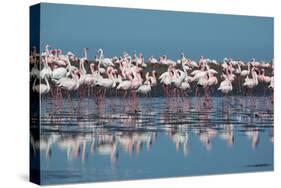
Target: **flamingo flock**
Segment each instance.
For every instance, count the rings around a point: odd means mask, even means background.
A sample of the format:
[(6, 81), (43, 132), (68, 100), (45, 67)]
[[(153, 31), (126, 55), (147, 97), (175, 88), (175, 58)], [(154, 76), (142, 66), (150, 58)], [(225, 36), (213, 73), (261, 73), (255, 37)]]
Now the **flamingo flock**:
[(61, 49), (53, 49), (47, 44), (44, 53), (38, 54), (35, 47), (32, 51), (30, 57), (31, 68), (30, 73), (32, 84), (32, 91), (44, 95), (50, 94), (53, 98), (58, 100), (67, 95), (71, 99), (71, 94), (76, 92), (81, 99), (86, 96), (93, 96), (99, 100), (108, 95), (116, 95), (126, 97), (151, 96), (154, 91), (159, 93), (159, 89), (163, 91), (162, 94), (166, 97), (185, 97), (194, 90), (197, 98), (203, 93), (206, 100), (209, 100), (211, 94), (216, 90), (220, 92), (224, 95), (228, 95), (232, 93), (238, 93), (246, 95), (252, 95), (252, 91), (261, 84), (265, 91), (268, 90), (273, 91), (274, 87), (274, 80), (273, 73), (274, 67), (272, 62), (257, 61), (253, 58), (249, 62), (245, 63), (239, 59), (224, 58), (220, 64), (217, 60), (212, 60), (201, 56), (198, 62), (189, 59), (183, 52), (178, 60), (173, 60), (164, 55), (158, 59), (152, 56), (145, 60), (143, 54), (135, 51), (131, 55), (125, 51), (120, 57), (115, 56), (111, 58), (105, 57), (103, 49), (98, 49), (95, 55), (95, 59), (90, 61), (88, 58), (88, 48), (83, 48), (84, 52), (83, 57), (78, 57), (72, 52), (62, 53)]

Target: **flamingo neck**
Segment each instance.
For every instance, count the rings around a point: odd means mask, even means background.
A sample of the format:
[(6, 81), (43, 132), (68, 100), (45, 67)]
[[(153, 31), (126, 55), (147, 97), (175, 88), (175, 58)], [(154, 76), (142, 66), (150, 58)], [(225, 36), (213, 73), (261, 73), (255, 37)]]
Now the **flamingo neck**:
[(100, 59), (104, 58), (103, 50), (101, 48), (100, 53)]
[(153, 78), (156, 79), (156, 76), (154, 70), (152, 73)]
[(71, 68), (71, 64), (68, 56), (67, 57), (67, 67)]
[(103, 51), (104, 50), (100, 49), (100, 53), (98, 67), (98, 72), (100, 76), (100, 71), (101, 61), (103, 58)]
[(48, 53), (46, 52), (44, 64), (43, 63), (44, 68), (48, 68)]
[(208, 64), (207, 63), (206, 61), (206, 67), (209, 79), (211, 76), (210, 69)]
[(185, 68), (183, 62), (182, 64), (182, 68), (186, 76), (187, 76), (187, 72)]
[(256, 85), (258, 84), (258, 80), (257, 75), (255, 71), (253, 71), (252, 75)]
[(83, 73), (84, 76), (86, 74), (86, 70), (84, 65), (85, 61), (84, 60), (80, 60), (80, 72)]
[(34, 79), (32, 88), (34, 91), (36, 83), (37, 79), (35, 76), (35, 79)]
[(78, 76), (75, 72), (74, 74), (71, 70), (71, 76), (73, 79), (73, 80), (77, 82), (78, 80)]
[(87, 59), (88, 59), (87, 50), (87, 48), (85, 48), (84, 51), (84, 58)]
[(50, 90), (50, 87), (48, 79), (45, 77), (44, 79), (46, 83), (48, 90)]
[(95, 69), (93, 64), (90, 65), (91, 74), (94, 75)]
[(55, 57), (58, 58), (58, 50), (55, 50)]

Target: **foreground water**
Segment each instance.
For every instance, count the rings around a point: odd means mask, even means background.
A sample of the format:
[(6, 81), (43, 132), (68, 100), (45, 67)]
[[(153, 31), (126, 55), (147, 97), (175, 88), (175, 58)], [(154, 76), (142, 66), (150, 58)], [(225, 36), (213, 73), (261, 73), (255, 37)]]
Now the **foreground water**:
[(90, 181), (102, 181), (134, 179), (168, 177), (240, 172), (265, 171), (273, 169), (273, 105), (269, 97), (252, 97), (237, 96), (233, 97), (214, 97), (207, 101), (202, 98), (141, 98), (135, 99), (107, 98), (97, 103), (91, 99), (85, 99), (81, 102), (74, 98), (72, 103), (67, 100), (63, 100), (63, 107), (55, 108), (53, 101), (47, 98), (42, 100), (41, 119), (41, 137), (37, 144), (40, 148), (41, 184), (68, 183)]

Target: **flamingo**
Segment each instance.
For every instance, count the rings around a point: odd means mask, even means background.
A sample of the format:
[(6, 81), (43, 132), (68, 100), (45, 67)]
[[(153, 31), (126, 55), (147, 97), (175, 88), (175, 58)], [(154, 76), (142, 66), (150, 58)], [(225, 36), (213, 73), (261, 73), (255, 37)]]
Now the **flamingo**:
[(217, 71), (213, 70), (215, 69), (210, 69), (208, 65), (206, 65), (207, 69), (208, 77), (207, 87), (207, 91), (208, 93), (208, 88), (213, 86), (217, 85), (218, 81), (217, 77), (214, 75), (217, 74)]
[(148, 63), (152, 65), (154, 68), (157, 63), (158, 65), (158, 60), (155, 58), (153, 57), (155, 56), (152, 56), (148, 59)]
[(129, 80), (124, 80), (121, 82), (119, 84), (116, 89), (119, 90), (123, 90), (124, 92), (124, 97), (127, 96), (128, 89), (129, 91), (132, 87), (132, 79), (131, 75), (128, 75)]
[(226, 73), (227, 71), (227, 75), (223, 74), (222, 76), (224, 79), (220, 84), (219, 88), (217, 89), (220, 90), (222, 93), (227, 94), (232, 91), (233, 87), (232, 86), (231, 80), (229, 78), (229, 72), (227, 69)]
[(69, 91), (73, 91), (78, 89), (79, 88), (79, 84), (78, 77), (79, 71), (77, 70), (73, 71), (71, 71), (71, 74), (70, 72), (72, 78), (66, 77), (64, 77), (57, 81), (57, 83), (58, 87), (64, 90)]
[(34, 65), (31, 70), (30, 75), (31, 78), (38, 78), (40, 74), (40, 72), (38, 68), (38, 64), (35, 59)]
[(41, 79), (44, 79), (45, 77), (50, 78), (52, 77), (52, 71), (50, 67), (49, 67), (47, 62), (48, 60), (48, 53), (46, 50), (45, 60), (43, 62), (43, 68), (40, 72), (39, 75)]
[(243, 86), (248, 87), (250, 89), (251, 89), (258, 85), (258, 81), (257, 74), (254, 67), (253, 67), (251, 72), (252, 76), (252, 78), (248, 78), (248, 76), (246, 80), (245, 78), (245, 83), (244, 81)]
[(164, 90), (164, 94), (167, 96), (169, 96), (169, 86), (171, 85), (173, 77), (173, 68), (171, 64), (169, 67), (168, 65), (168, 69), (167, 71), (163, 73), (159, 76), (160, 82), (162, 85)]
[(147, 96), (148, 94), (151, 90), (151, 81), (150, 80), (146, 80), (143, 85), (142, 85), (135, 91), (138, 93), (139, 93), (143, 94)]
[(107, 71), (107, 74), (108, 78), (98, 77), (98, 78), (94, 80), (94, 84), (95, 86), (99, 86), (103, 88), (104, 89), (103, 96), (105, 96), (107, 88), (108, 89), (115, 88), (116, 84), (115, 80), (112, 73), (112, 69), (111, 69)]
[(105, 58), (103, 53), (103, 49), (100, 48), (100, 50), (99, 48), (97, 52), (101, 55), (99, 55), (99, 69), (101, 64), (102, 65), (105, 67), (109, 66), (109, 65), (113, 67), (115, 66), (113, 62), (112, 63), (112, 59), (108, 58)]
[(187, 66), (186, 67), (184, 61), (182, 64), (182, 67), (184, 71), (185, 77), (183, 81), (181, 83), (179, 87), (180, 90), (183, 97), (185, 95), (184, 91), (190, 88), (190, 86), (189, 81), (190, 83), (191, 79), (187, 74), (187, 70), (190, 68)]
[[(208, 98), (208, 89), (213, 87), (218, 84), (217, 74), (222, 69), (224, 73), (218, 89), (221, 92), (226, 94), (235, 89), (234, 84), (235, 80), (239, 81), (243, 76), (245, 80), (243, 86), (246, 88), (252, 89), (260, 83), (264, 83), (263, 88), (273, 88), (273, 76), (266, 73), (273, 69), (273, 64), (266, 63), (265, 61), (257, 62), (254, 58), (245, 65), (240, 59), (234, 60), (225, 58), (220, 66), (215, 59), (200, 57), (198, 64), (185, 56), (183, 52), (177, 62), (170, 59), (165, 55), (161, 56), (158, 60), (152, 56), (148, 60), (148, 65), (144, 60), (144, 56), (140, 52), (137, 56), (136, 52), (131, 56), (125, 52), (119, 58), (115, 56), (111, 58), (105, 58), (103, 49), (98, 49), (95, 60), (95, 63), (89, 64), (88, 60), (87, 48), (84, 48), (84, 57), (79, 59), (70, 51), (65, 56), (60, 49), (50, 49), (50, 45), (46, 45), (44, 52), (40, 55), (35, 52), (31, 53), (30, 58), (30, 64), (34, 64), (30, 72), (31, 79), (36, 79), (34, 84), (36, 85), (38, 79), (42, 80), (47, 87), (47, 82), (43, 80), (46, 78), (53, 94), (60, 94), (55, 90), (59, 91), (62, 89), (68, 92), (82, 89), (91, 88), (97, 86), (104, 90), (104, 95), (106, 90), (115, 88), (116, 94), (118, 90), (123, 90), (126, 94), (129, 90), (132, 95), (137, 93), (142, 94), (146, 94), (147, 87), (147, 95), (157, 84), (157, 78), (162, 85), (165, 96), (179, 95), (184, 96), (184, 91), (190, 88), (192, 81), (196, 87), (196, 97), (198, 87), (205, 88), (205, 97)], [(158, 78), (155, 66), (160, 63), (161, 69), (158, 70), (162, 73)], [(42, 68), (40, 71), (38, 62), (37, 56), (41, 58)], [(74, 61), (77, 61), (79, 70), (74, 66), (70, 64)], [(150, 73), (150, 68), (145, 67), (150, 64), (153, 70)], [(145, 78), (142, 78), (143, 72), (146, 72)], [(168, 70), (162, 72), (163, 66)], [(89, 65), (91, 72), (86, 71)], [(241, 88), (239, 83), (238, 88)], [(217, 67), (217, 69), (212, 68)]]
[(248, 69), (246, 70), (242, 70), (240, 74), (241, 76), (246, 77), (244, 76), (249, 76), (250, 74), (250, 63), (248, 63)]
[(272, 76), (270, 80), (270, 86), (269, 84), (268, 88), (274, 89), (274, 77)]
[(166, 55), (162, 56), (161, 56), (159, 60), (159, 62), (165, 65), (170, 65), (175, 66), (177, 63), (174, 61), (170, 59), (168, 59)]
[(152, 81), (151, 82), (151, 87), (155, 87), (157, 84), (156, 72), (154, 69), (152, 72), (152, 76), (148, 76), (148, 80)]
[[(36, 85), (37, 78), (35, 78), (33, 83), (32, 90), (35, 92), (39, 93), (40, 95), (47, 94), (50, 90), (50, 86), (47, 78), (45, 76), (44, 78), (45, 84), (41, 83), (40, 84)], [(41, 80), (39, 81), (41, 82)]]
[(269, 83), (271, 82), (271, 77), (270, 76), (266, 76), (265, 74), (265, 70), (263, 69), (261, 69), (261, 75), (258, 76), (258, 79), (260, 82)]

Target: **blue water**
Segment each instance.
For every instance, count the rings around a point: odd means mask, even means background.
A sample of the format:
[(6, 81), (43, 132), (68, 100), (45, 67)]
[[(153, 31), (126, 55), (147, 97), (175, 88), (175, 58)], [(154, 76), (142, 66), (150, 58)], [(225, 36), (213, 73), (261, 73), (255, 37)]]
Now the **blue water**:
[(42, 99), (41, 128), (41, 140), (36, 143), (38, 148), (40, 144), (41, 180), (43, 184), (71, 183), (89, 181), (105, 181), (182, 176), (205, 175), (210, 174), (243, 172), (266, 171), (273, 170), (273, 105), (269, 97), (248, 97), (237, 96), (233, 97), (213, 97), (208, 103), (202, 98), (189, 97), (183, 98), (149, 98), (127, 99), (111, 97), (97, 103), (91, 98), (80, 101), (73, 98), (73, 108), (69, 101), (65, 99), (61, 108), (55, 108), (53, 101), (49, 98)]

